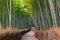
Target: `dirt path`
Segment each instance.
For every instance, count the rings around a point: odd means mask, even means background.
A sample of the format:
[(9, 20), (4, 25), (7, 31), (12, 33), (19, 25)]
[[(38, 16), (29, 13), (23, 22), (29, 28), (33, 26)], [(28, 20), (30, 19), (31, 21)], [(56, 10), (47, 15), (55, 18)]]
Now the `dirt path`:
[(33, 32), (32, 30), (30, 31), (23, 36), (22, 39), (23, 40), (38, 40), (35, 36), (34, 30)]

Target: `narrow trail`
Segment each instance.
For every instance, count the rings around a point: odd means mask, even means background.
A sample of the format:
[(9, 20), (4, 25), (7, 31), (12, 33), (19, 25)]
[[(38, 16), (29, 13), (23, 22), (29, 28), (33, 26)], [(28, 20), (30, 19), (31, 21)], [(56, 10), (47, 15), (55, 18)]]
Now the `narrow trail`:
[(31, 30), (24, 35), (22, 36), (22, 40), (39, 40), (35, 37), (35, 33), (33, 27)]

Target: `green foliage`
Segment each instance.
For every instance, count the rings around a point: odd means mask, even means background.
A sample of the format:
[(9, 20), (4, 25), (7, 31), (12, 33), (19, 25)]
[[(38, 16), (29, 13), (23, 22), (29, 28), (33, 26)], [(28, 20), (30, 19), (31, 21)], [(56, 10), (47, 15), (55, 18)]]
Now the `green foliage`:
[(16, 11), (15, 9), (16, 13), (15, 11), (17, 18), (18, 16), (27, 17), (31, 17), (32, 12), (32, 8), (30, 4), (26, 3), (25, 4), (26, 0), (23, 4), (22, 0), (13, 0), (13, 2), (15, 5), (14, 4)]

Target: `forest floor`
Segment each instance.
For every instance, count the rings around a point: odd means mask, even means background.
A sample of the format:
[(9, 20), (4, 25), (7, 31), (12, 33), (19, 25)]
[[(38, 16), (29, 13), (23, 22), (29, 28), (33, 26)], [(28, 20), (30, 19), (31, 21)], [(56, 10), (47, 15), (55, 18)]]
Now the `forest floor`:
[[(42, 30), (35, 30), (35, 34), (37, 34), (35, 36), (40, 40), (60, 40), (60, 28), (58, 27), (56, 28), (48, 29), (44, 31)], [(5, 29), (1, 29), (0, 27), (0, 38), (6, 34), (9, 33), (16, 33), (21, 31), (22, 32), (24, 30), (15, 28), (11, 29), (7, 28)]]
[(41, 31), (36, 31), (36, 37), (40, 40), (60, 40), (60, 28), (58, 27), (59, 28), (54, 28), (48, 29), (44, 31), (40, 30)]

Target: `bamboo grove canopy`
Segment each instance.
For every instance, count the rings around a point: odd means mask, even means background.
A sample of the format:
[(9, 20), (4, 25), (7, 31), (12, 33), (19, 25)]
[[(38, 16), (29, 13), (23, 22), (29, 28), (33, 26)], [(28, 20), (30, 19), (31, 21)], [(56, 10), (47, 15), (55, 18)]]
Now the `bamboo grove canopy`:
[(34, 24), (37, 29), (42, 29), (40, 28), (44, 29), (52, 27), (55, 27), (60, 26), (60, 20), (59, 22), (60, 18), (60, 0), (0, 0), (0, 27), (5, 27), (3, 28), (10, 27), (14, 27), (21, 28), (25, 28), (29, 25)]

